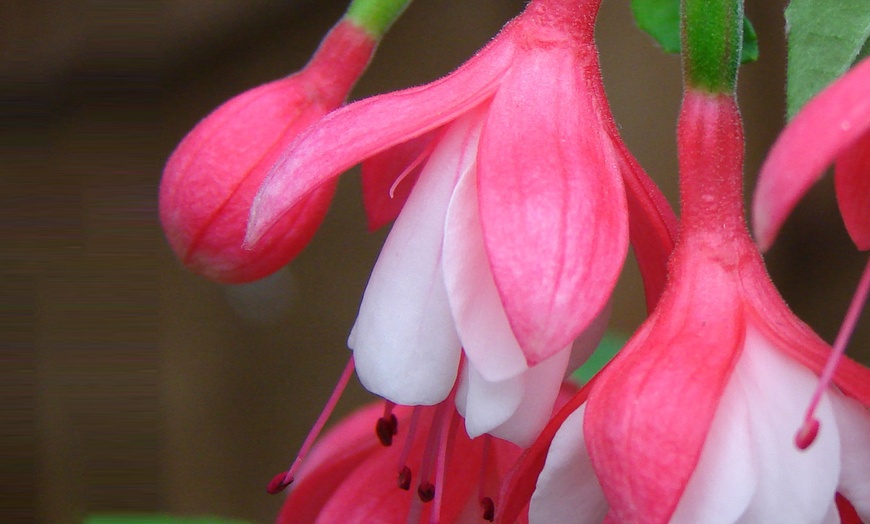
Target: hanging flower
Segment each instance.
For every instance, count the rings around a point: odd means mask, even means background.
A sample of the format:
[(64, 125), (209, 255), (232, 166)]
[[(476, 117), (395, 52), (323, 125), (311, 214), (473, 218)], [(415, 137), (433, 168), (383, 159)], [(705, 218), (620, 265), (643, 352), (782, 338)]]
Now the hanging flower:
[(671, 262), (669, 284), (656, 310), (625, 347), (574, 402), (556, 417), (530, 452), (510, 493), (522, 495), (540, 472), (531, 505), (530, 522), (602, 522), (638, 523), (695, 522), (827, 522), (837, 516), (837, 493), (846, 509), (849, 502), (863, 519), (870, 519), (870, 371), (851, 361), (843, 362), (818, 407), (820, 426), (811, 426), (797, 438), (804, 451), (794, 445), (794, 435), (830, 350), (809, 328), (794, 317), (772, 286), (744, 224), (741, 194), (742, 129), (735, 101), (729, 96), (688, 90), (684, 101), (679, 130), (682, 201), (681, 236)]
[[(670, 251), (674, 220), (667, 204), (620, 142), (605, 99), (592, 35), (599, 1), (535, 0), (493, 42), (453, 74), (431, 84), (364, 100), (333, 112), (300, 136), (270, 173), (253, 206), (247, 238), (254, 246), (289, 210), (353, 165), (362, 161), (371, 226), (383, 224), (401, 210), (371, 276), (349, 343), (354, 352), (361, 380), (369, 390), (402, 405), (432, 405), (441, 402), (454, 387), (462, 349), (468, 361), (462, 406), (471, 435), (489, 432), (528, 445), (544, 424), (569, 361), (575, 339), (583, 342), (573, 349), (581, 361), (592, 351), (607, 319), (607, 305), (626, 254), (630, 232), (653, 305), (664, 283), (664, 263)], [(404, 205), (381, 206), (411, 180), (417, 179)], [(366, 163), (393, 166), (388, 170), (367, 169)]]
[(848, 232), (858, 249), (870, 250), (870, 90), (870, 58), (865, 58), (848, 72), (814, 97), (802, 108), (780, 135), (761, 169), (753, 203), (754, 229), (762, 250), (769, 248), (786, 218), (800, 199), (823, 174), (830, 164), (835, 163), (835, 187), (840, 210)]
[(284, 215), (253, 249), (247, 250), (242, 247), (250, 207), (255, 194), (270, 168), (290, 142), (304, 129), (343, 102), (368, 63), (377, 43), (376, 38), (352, 21), (345, 19), (334, 26), (306, 67), (296, 74), (247, 91), (226, 102), (197, 125), (182, 141), (167, 161), (160, 187), (160, 219), (168, 240), (177, 257), (191, 270), (213, 280), (229, 283), (248, 282), (270, 274), (289, 262), (307, 244), (324, 217), (335, 190), (335, 183), (326, 183), (301, 199)]

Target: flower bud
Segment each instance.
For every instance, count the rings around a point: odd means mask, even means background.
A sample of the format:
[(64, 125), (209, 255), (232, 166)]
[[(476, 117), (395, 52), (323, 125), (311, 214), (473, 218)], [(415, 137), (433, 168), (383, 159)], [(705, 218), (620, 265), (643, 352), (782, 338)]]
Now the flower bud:
[(359, 26), (346, 19), (338, 23), (326, 37), (309, 63), (298, 73), (244, 92), (223, 104), (198, 124), (182, 141), (167, 161), (160, 187), (160, 219), (167, 238), (177, 257), (191, 270), (210, 279), (226, 283), (248, 282), (271, 274), (294, 258), (308, 242), (323, 219), (335, 190), (335, 182), (324, 184), (312, 191), (269, 229), (255, 246), (243, 247), (249, 213), (254, 197), (270, 168), (282, 152), (301, 132), (328, 112), (341, 105), (370, 60), (377, 43), (376, 38)]

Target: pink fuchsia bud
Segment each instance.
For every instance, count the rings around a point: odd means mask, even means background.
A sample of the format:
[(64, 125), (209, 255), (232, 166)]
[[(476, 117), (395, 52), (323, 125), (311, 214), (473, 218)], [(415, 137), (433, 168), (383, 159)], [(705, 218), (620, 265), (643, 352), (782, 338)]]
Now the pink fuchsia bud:
[(324, 217), (335, 189), (335, 183), (325, 184), (300, 201), (265, 233), (261, 242), (249, 249), (242, 246), (252, 201), (268, 171), (280, 154), (298, 134), (328, 112), (341, 105), (366, 67), (378, 41), (361, 27), (346, 19), (338, 23), (326, 37), (309, 63), (298, 73), (247, 91), (226, 102), (198, 124), (182, 141), (170, 157), (164, 171), (160, 189), (160, 218), (169, 243), (180, 260), (191, 270), (210, 279), (227, 283), (247, 282), (266, 276), (289, 262), (307, 244)]
[(870, 250), (870, 137), (870, 59), (865, 59), (809, 101), (781, 133), (762, 167), (754, 197), (753, 210), (754, 229), (760, 246), (764, 249), (769, 248), (782, 224), (800, 199), (816, 181), (823, 176), (828, 166), (835, 162), (835, 181), (838, 203), (847, 229), (857, 247), (862, 250)]

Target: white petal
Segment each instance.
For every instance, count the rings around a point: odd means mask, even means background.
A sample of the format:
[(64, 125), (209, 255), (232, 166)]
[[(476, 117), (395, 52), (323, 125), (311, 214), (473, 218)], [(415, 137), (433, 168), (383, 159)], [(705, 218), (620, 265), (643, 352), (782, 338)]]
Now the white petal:
[(704, 445), (699, 462), (688, 483), (682, 497), (670, 522), (674, 524), (683, 523), (728, 524), (736, 522), (745, 511), (753, 497), (756, 485), (748, 409), (749, 399), (740, 384), (729, 384), (721, 400)]
[(522, 402), (525, 391), (525, 381), (523, 376), (514, 377), (498, 382), (487, 382), (471, 363), (467, 361), (464, 380), (461, 386), (462, 390), (457, 393), (457, 399), (462, 397), (460, 414), (465, 417), (466, 430), (469, 437), (473, 438), (492, 431), (504, 423), (512, 417)]
[[(870, 522), (870, 411), (858, 402), (839, 393), (831, 392), (827, 395), (831, 400), (841, 440), (841, 467), (838, 491), (850, 501), (864, 522)], [(827, 428), (822, 426), (819, 433), (824, 432)]]
[(557, 353), (524, 372), (520, 377), (524, 383), (522, 399), (513, 414), (506, 421), (486, 432), (492, 435), (510, 441), (522, 447), (530, 446), (550, 419), (560, 388), (570, 354), (570, 347), (566, 347)]
[(814, 374), (779, 351), (750, 326), (747, 333), (745, 350), (736, 367), (734, 376), (726, 391), (726, 395), (731, 394), (731, 389), (741, 388), (748, 404), (750, 435), (757, 479), (756, 493), (740, 523), (769, 522), (814, 523), (823, 522), (834, 499), (840, 466), (839, 435), (830, 402), (824, 398), (817, 413), (822, 429), (811, 447), (801, 452), (795, 445), (794, 437), (803, 420), (804, 410), (817, 381)]
[(485, 250), (479, 216), (475, 171), (471, 169), (461, 177), (450, 202), (445, 228), (443, 263), (445, 282), (457, 330), (465, 352), (477, 371), (486, 381), (495, 382), (515, 377), (527, 368), (526, 359), (510, 327), (494, 282)]
[(794, 436), (802, 421), (805, 407), (817, 379), (811, 372), (776, 349), (749, 325), (744, 349), (720, 402), (699, 462), (673, 517), (673, 523), (756, 523), (779, 522), (817, 524), (829, 520), (839, 468), (839, 437), (830, 403), (824, 400), (818, 413), (823, 430), (810, 449), (801, 452), (794, 444)]
[(359, 314), (348, 341), (349, 347), (354, 350), (358, 377), (367, 390), (399, 404), (414, 405), (432, 405), (446, 398), (454, 383), (461, 352), (444, 285), (441, 261), (445, 217), (449, 200), (459, 176), (472, 167), (482, 122), (481, 111), (473, 111), (452, 124), (434, 150), (390, 233), (373, 270), (361, 304)]
[(583, 424), (585, 409), (585, 404), (567, 418), (556, 434), (551, 444), (544, 467), (539, 477), (530, 504), (529, 520), (531, 524), (575, 523), (582, 524), (600, 523), (608, 512), (608, 506), (596, 477), (586, 448), (583, 432)]

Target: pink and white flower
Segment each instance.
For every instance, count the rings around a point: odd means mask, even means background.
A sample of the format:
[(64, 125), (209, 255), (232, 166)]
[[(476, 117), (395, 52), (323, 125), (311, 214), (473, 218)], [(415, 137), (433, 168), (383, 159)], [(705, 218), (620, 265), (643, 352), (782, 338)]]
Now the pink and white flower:
[[(613, 361), (553, 421), (529, 453), (509, 491), (521, 497), (538, 477), (529, 515), (532, 522), (612, 522), (627, 523), (838, 522), (837, 494), (850, 503), (863, 520), (870, 517), (870, 371), (848, 359), (841, 364), (819, 407), (820, 430), (814, 443), (810, 434), (798, 438), (809, 447), (801, 452), (793, 440), (831, 349), (791, 313), (769, 281), (760, 256), (744, 225), (741, 193), (743, 131), (734, 98), (689, 90), (684, 100), (679, 131), (682, 201), (681, 236), (671, 262), (669, 284), (656, 310)], [(510, 522), (509, 506), (501, 521)]]
[[(416, 178), (375, 267), (350, 338), (361, 380), (368, 389), (401, 405), (432, 405), (441, 402), (454, 387), (462, 354), (468, 363), (458, 399), (471, 435), (487, 432), (527, 445), (544, 425), (573, 351), (583, 359), (593, 350), (607, 320), (607, 305), (626, 254), (630, 235), (648, 287), (648, 304), (654, 304), (664, 284), (664, 265), (671, 248), (675, 221), (668, 205), (619, 140), (601, 83), (597, 53), (592, 38), (599, 0), (534, 0), (494, 41), (454, 73), (431, 84), (360, 101), (329, 114), (297, 139), (265, 180), (253, 206), (248, 239), (253, 244), (298, 203), (355, 164), (362, 162), (371, 225), (377, 226), (392, 217), (401, 206), (378, 207)], [(368, 161), (392, 169), (366, 169)]]

